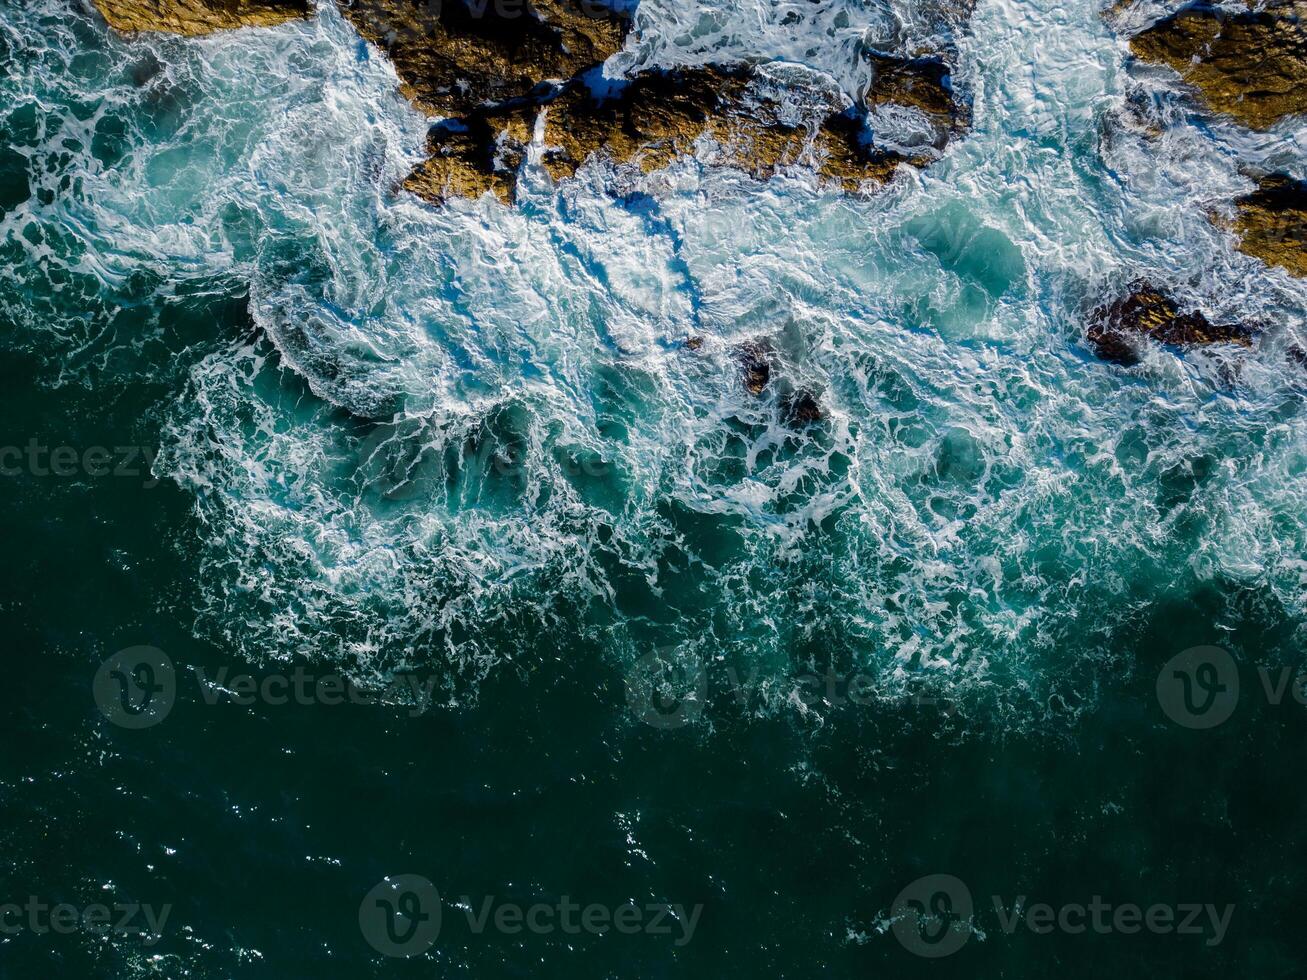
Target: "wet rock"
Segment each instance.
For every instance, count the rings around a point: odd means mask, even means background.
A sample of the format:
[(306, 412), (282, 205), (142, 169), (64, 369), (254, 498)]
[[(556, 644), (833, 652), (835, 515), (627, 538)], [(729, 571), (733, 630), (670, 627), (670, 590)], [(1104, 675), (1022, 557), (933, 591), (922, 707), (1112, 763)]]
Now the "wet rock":
[[(645, 173), (665, 167), (678, 156), (691, 153), (699, 139), (709, 137), (721, 148), (719, 161), (765, 181), (787, 166), (806, 165), (853, 188), (868, 180), (884, 182), (902, 162), (923, 162), (875, 149), (860, 114), (835, 111), (813, 126), (796, 125), (782, 121), (779, 104), (750, 91), (753, 70), (743, 67), (711, 67), (649, 72), (636, 77), (613, 97), (598, 100), (584, 87), (574, 88), (546, 109), (545, 165), (557, 180), (571, 175), (592, 155), (602, 153), (617, 163), (636, 163)], [(904, 97), (929, 108), (939, 125), (936, 146), (945, 145), (956, 123), (951, 93), (946, 87), (947, 71), (927, 59), (894, 64), (876, 75), (887, 80), (884, 98)]]
[(771, 378), (771, 365), (773, 354), (773, 349), (770, 343), (764, 340), (746, 342), (734, 348), (733, 353), (741, 367), (743, 380), (747, 390), (754, 395), (761, 395)]
[(1087, 339), (1100, 358), (1114, 363), (1130, 365), (1138, 362), (1141, 344), (1148, 339), (1171, 346), (1184, 346), (1222, 343), (1251, 344), (1251, 330), (1240, 324), (1214, 325), (1199, 311), (1182, 312), (1172, 300), (1145, 280), (1138, 280), (1130, 285), (1127, 295), (1106, 306), (1097, 308), (1090, 317)]
[(821, 421), (824, 416), (817, 396), (806, 390), (799, 390), (787, 394), (781, 401), (781, 413), (787, 425), (796, 428), (801, 428), (810, 424)]
[(1286, 116), (1307, 111), (1307, 0), (1271, 3), (1264, 10), (1230, 14), (1203, 2), (1193, 3), (1132, 38), (1130, 48), (1138, 58), (1173, 67), (1189, 85), (1195, 86), (1211, 109), (1229, 115), (1242, 124), (1254, 129), (1267, 129)]
[[(596, 95), (583, 77), (621, 49), (630, 28), (629, 14), (615, 12), (599, 0), (342, 0), (342, 12), (363, 36), (384, 51), (398, 72), (402, 92), (420, 109), (447, 122), (433, 130), (429, 143), (431, 156), (405, 180), (404, 187), (433, 202), (488, 193), (511, 203), (539, 112), (544, 111), (543, 164), (557, 181), (573, 176), (590, 157), (600, 156), (650, 173), (695, 150), (705, 139), (716, 148), (709, 159), (764, 180), (789, 167), (808, 167), (852, 192), (888, 181), (901, 164), (928, 165), (967, 119), (954, 97), (947, 65), (940, 58), (870, 56), (871, 83), (863, 106), (833, 107), (827, 116), (796, 123), (774, 97), (759, 92), (755, 70), (744, 65), (647, 71)], [(203, 33), (223, 27), (276, 23), (311, 13), (310, 0), (95, 0), (113, 25), (122, 29)], [(878, 146), (874, 139), (880, 112), (924, 120), (924, 142), (909, 149)]]
[(684, 342), (684, 347), (691, 351), (697, 351), (702, 348), (704, 341), (703, 337), (699, 336), (689, 336)]
[(630, 20), (594, 0), (354, 0), (341, 8), (360, 34), (386, 52), (399, 75), (403, 94), (422, 110), (433, 116), (463, 115), (482, 105), (528, 96), (544, 82), (569, 80), (622, 50)]
[(474, 114), (465, 121), (451, 121), (434, 127), (428, 142), (430, 157), (417, 167), (403, 182), (404, 188), (433, 203), (442, 203), (452, 197), (477, 198), (490, 191), (506, 204), (512, 203), (517, 181), (517, 173), (525, 159), (527, 147), (531, 140), (537, 110), (532, 106), (518, 108)]
[[(679, 156), (691, 154), (705, 138), (716, 148), (708, 159), (719, 165), (735, 167), (762, 181), (789, 167), (808, 167), (851, 192), (889, 180), (901, 164), (924, 166), (933, 160), (933, 151), (910, 156), (876, 147), (862, 113), (844, 109), (803, 126), (782, 120), (781, 105), (750, 88), (757, 76), (746, 66), (707, 66), (686, 69), (648, 71), (600, 96), (578, 82), (541, 101), (545, 118), (542, 164), (555, 180), (571, 178), (588, 159), (598, 156), (620, 165), (630, 165), (646, 173), (665, 168)], [(878, 74), (891, 89), (878, 99), (909, 99), (937, 128), (931, 147), (942, 147), (961, 125), (962, 115), (954, 105), (943, 65), (926, 58), (896, 64)], [(433, 142), (433, 151), (459, 157), (465, 153), (461, 134), (456, 134), (447, 150)], [(516, 180), (510, 167), (497, 170), (497, 183), (510, 188)]]
[(1261, 178), (1255, 191), (1235, 200), (1237, 215), (1227, 226), (1240, 237), (1238, 248), (1245, 253), (1261, 259), (1268, 264), (1282, 267), (1294, 276), (1307, 277), (1307, 183), (1279, 174)]
[(309, 16), (312, 11), (310, 0), (94, 0), (95, 4), (110, 26), (119, 31), (150, 31), (192, 36), (206, 35), (221, 30), (246, 27), (273, 26)]

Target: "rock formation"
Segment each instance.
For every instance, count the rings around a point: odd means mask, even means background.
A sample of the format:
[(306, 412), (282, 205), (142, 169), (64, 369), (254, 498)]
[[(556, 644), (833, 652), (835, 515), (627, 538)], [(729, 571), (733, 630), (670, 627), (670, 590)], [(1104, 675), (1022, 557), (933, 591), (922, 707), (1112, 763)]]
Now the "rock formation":
[(630, 20), (591, 0), (342, 0), (342, 11), (361, 34), (388, 54), (401, 80), (403, 94), (424, 112), (437, 117), (465, 114), (480, 106), (526, 96), (543, 83), (564, 81), (602, 63), (623, 48)]
[(1127, 295), (1106, 306), (1097, 308), (1091, 315), (1087, 338), (1099, 356), (1105, 360), (1124, 365), (1138, 363), (1140, 344), (1149, 339), (1172, 346), (1185, 346), (1221, 343), (1234, 343), (1248, 346), (1251, 342), (1251, 330), (1240, 324), (1214, 325), (1199, 311), (1182, 312), (1172, 300), (1145, 280), (1137, 280), (1129, 286)]
[(1192, 3), (1131, 39), (1131, 50), (1141, 59), (1173, 67), (1187, 83), (1195, 87), (1213, 110), (1230, 115), (1241, 124), (1254, 129), (1267, 129), (1286, 116), (1307, 111), (1307, 0), (1279, 0), (1262, 9), (1231, 14), (1203, 2)]
[[(677, 156), (692, 153), (700, 139), (710, 139), (718, 149), (716, 160), (764, 181), (789, 166), (806, 166), (856, 192), (865, 182), (884, 183), (903, 162), (923, 167), (962, 125), (966, 115), (954, 104), (943, 63), (934, 59), (903, 60), (877, 59), (881, 66), (873, 92), (877, 104), (892, 102), (918, 109), (934, 130), (932, 143), (913, 156), (875, 147), (860, 112), (842, 109), (804, 126), (782, 121), (779, 104), (751, 90), (756, 72), (747, 66), (710, 67), (646, 72), (604, 94), (596, 96), (584, 83), (576, 82), (540, 103), (544, 118), (542, 164), (557, 181), (572, 176), (586, 160), (597, 155), (650, 172), (668, 166)], [(534, 125), (527, 109), (477, 111), (464, 130), (437, 129), (432, 135), (431, 154), (437, 165), (426, 165), (405, 185), (427, 197), (441, 199), (469, 188), (492, 191), (510, 200), (518, 168)]]
[(1239, 249), (1247, 254), (1260, 258), (1268, 264), (1282, 267), (1294, 276), (1307, 277), (1307, 183), (1282, 175), (1271, 175), (1260, 179), (1256, 191), (1235, 200), (1237, 214), (1228, 227), (1240, 237)]
[(119, 31), (153, 31), (195, 36), (212, 33), (219, 30), (260, 26), (272, 26), (308, 16), (311, 12), (310, 0), (95, 0), (96, 5), (111, 26)]
[[(764, 180), (789, 167), (808, 167), (850, 191), (887, 181), (901, 164), (927, 165), (966, 122), (966, 110), (955, 101), (946, 64), (941, 58), (900, 59), (878, 54), (868, 55), (872, 81), (863, 106), (834, 106), (825, 117), (797, 123), (757, 83), (757, 70), (747, 64), (649, 71), (593, 89), (589, 73), (622, 48), (630, 20), (597, 0), (342, 0), (342, 13), (393, 61), (405, 95), (419, 108), (440, 120), (429, 136), (429, 157), (405, 179), (403, 187), (432, 202), (492, 193), (508, 204), (514, 199), (518, 174), (539, 134), (542, 165), (557, 181), (573, 176), (586, 161), (597, 156), (650, 173), (707, 144), (713, 160)], [(307, 14), (309, 0), (94, 0), (114, 27), (198, 33), (251, 23), (275, 23)], [(907, 149), (875, 145), (874, 113), (890, 106), (919, 118), (928, 138)]]

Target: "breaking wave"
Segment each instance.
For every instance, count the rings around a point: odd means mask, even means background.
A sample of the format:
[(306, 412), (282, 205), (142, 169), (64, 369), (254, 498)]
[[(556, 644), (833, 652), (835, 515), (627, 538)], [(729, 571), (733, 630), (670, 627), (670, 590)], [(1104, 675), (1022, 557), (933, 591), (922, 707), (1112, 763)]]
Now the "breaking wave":
[[(252, 327), (187, 338), (183, 392), (165, 408), (161, 472), (194, 494), (202, 546), (200, 629), (254, 657), (305, 651), (374, 669), (442, 662), (458, 677), (482, 677), (543, 631), (590, 636), (624, 660), (669, 643), (778, 668), (834, 647), (890, 680), (924, 673), (961, 689), (1011, 677), (1036, 700), (1048, 692), (1056, 649), (1107, 650), (1129, 615), (1198, 581), (1236, 582), (1301, 616), (1307, 579), (1307, 459), (1300, 369), (1284, 353), (1303, 329), (1307, 286), (1240, 253), (1206, 215), (1252, 185), (1239, 168), (1253, 162), (1303, 174), (1300, 129), (1258, 137), (1195, 121), (1164, 75), (1126, 67), (1126, 49), (1090, 4), (983, 2), (956, 42), (956, 81), (974, 96), (974, 124), (937, 165), (868, 199), (842, 195), (799, 173), (760, 184), (692, 158), (639, 180), (594, 163), (559, 188), (529, 165), (514, 210), (487, 199), (433, 208), (394, 189), (420, 157), (428, 123), (400, 98), (392, 69), (326, 4), (310, 22), (194, 40), (113, 37), (97, 19), (45, 0), (0, 8), (0, 113), (31, 188), (0, 220), (1, 321), (33, 349), (57, 352), (63, 383), (82, 383), (115, 366), (117, 349), (170, 344), (155, 320), (120, 320), (119, 309), (183, 291), (247, 291)], [(850, 0), (785, 4), (732, 0), (713, 9), (643, 0), (636, 35), (608, 70), (742, 58), (783, 62), (823, 76), (848, 99), (865, 86), (867, 49), (908, 51), (957, 22), (939, 11)], [(1133, 370), (1097, 362), (1082, 344), (1084, 310), (1141, 274), (1176, 290), (1213, 316), (1263, 324), (1255, 350), (1180, 353), (1158, 348)], [(773, 385), (758, 399), (741, 385), (736, 346), (764, 342), (774, 351)], [(801, 392), (820, 402), (823, 421), (796, 429), (786, 409)], [(1161, 153), (1143, 141), (1141, 110), (1165, 121)]]

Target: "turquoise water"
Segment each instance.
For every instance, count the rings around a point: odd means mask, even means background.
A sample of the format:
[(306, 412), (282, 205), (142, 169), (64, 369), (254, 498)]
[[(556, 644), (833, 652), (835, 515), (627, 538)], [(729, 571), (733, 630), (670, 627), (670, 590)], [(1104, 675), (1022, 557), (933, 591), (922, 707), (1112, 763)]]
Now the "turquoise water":
[[(1240, 168), (1263, 165), (1304, 176), (1300, 126), (1257, 137), (1194, 115), (1163, 73), (1138, 69), (1091, 4), (981, 2), (958, 46), (957, 86), (973, 100), (973, 126), (935, 166), (867, 199), (838, 194), (798, 172), (761, 185), (693, 159), (639, 180), (596, 163), (559, 189), (529, 165), (516, 210), (485, 200), (435, 209), (392, 190), (421, 154), (427, 123), (398, 96), (393, 72), (327, 4), (311, 22), (195, 40), (116, 37), (76, 3), (0, 4), (0, 312), (5, 446), (143, 447), (153, 465), (135, 476), (6, 475), (4, 603), (12, 666), (0, 783), (6, 892), (84, 905), (104, 896), (173, 907), (157, 941), (85, 934), (0, 936), (3, 976), (744, 975), (1224, 976), (1234, 969), (1296, 975), (1302, 706), (1259, 699), (1257, 669), (1300, 668), (1307, 559), (1302, 371), (1284, 352), (1303, 331), (1307, 286), (1238, 252), (1205, 215), (1251, 186)], [(610, 70), (738, 57), (777, 59), (771, 71), (837, 101), (858, 91), (854, 52), (867, 39), (906, 50), (942, 29), (930, 9), (826, 1), (790, 20), (782, 6), (742, 0), (709, 11), (644, 0), (637, 35)], [(1242, 318), (1265, 328), (1252, 352), (1154, 350), (1132, 370), (1096, 361), (1082, 340), (1085, 311), (1141, 275), (1190, 298), (1218, 322)], [(694, 937), (473, 934), (456, 904), (458, 895), (512, 900), (702, 904)], [(989, 896), (1053, 902), (1234, 904), (1222, 942), (1189, 936), (1004, 933)], [(433, 682), (433, 708), (206, 703), (191, 675), (192, 671), (337, 672), (372, 690), (409, 671)], [(1207, 732), (1173, 725), (1154, 695), (1162, 664), (1195, 644), (1219, 644), (1239, 661), (1244, 693), (1234, 720)], [(95, 707), (91, 679), (106, 656), (143, 643), (165, 650), (181, 677), (176, 705), (158, 727), (124, 731)], [(360, 934), (359, 903), (385, 875), (422, 874), (445, 899), (441, 938), (423, 958), (385, 958)], [(932, 872), (965, 880), (979, 907), (971, 941), (947, 960), (912, 956), (891, 929), (896, 894)], [(632, 682), (656, 665), (705, 684), (686, 725), (647, 724)], [(731, 346), (761, 337), (779, 352), (773, 391), (757, 400), (742, 388)], [(815, 391), (827, 418), (799, 433), (783, 424), (785, 392)], [(811, 698), (810, 676), (862, 679), (874, 695)], [(1127, 99), (1167, 124), (1157, 145), (1130, 118)]]

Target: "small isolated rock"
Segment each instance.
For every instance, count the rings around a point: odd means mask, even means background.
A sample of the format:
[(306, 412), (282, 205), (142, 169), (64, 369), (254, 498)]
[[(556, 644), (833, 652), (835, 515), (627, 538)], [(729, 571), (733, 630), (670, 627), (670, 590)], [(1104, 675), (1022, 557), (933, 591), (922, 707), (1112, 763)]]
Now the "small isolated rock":
[(699, 336), (690, 336), (684, 342), (684, 347), (691, 351), (697, 351), (702, 348), (704, 341), (703, 337)]
[(1138, 280), (1131, 284), (1127, 295), (1107, 306), (1097, 308), (1091, 316), (1087, 338), (1100, 358), (1117, 364), (1130, 365), (1138, 362), (1140, 345), (1147, 338), (1172, 346), (1182, 346), (1235, 343), (1247, 346), (1251, 343), (1251, 330), (1240, 324), (1213, 325), (1200, 311), (1181, 312), (1175, 303), (1145, 280)]

